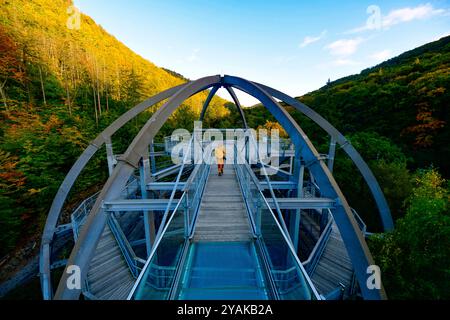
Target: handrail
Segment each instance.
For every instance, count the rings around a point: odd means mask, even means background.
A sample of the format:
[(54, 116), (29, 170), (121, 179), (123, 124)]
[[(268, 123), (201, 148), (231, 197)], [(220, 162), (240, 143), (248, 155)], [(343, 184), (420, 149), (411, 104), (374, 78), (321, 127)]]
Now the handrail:
[(165, 225), (161, 225), (161, 232), (158, 232), (155, 243), (153, 246), (148, 259), (147, 260), (138, 277), (134, 285), (127, 298), (127, 300), (130, 300), (134, 294), (137, 288), (150, 264), (151, 260), (152, 260), (161, 241), (172, 221), (178, 211), (178, 209), (184, 198), (186, 194), (185, 191), (180, 199), (180, 200), (175, 208), (173, 213)]
[(197, 174), (200, 169), (200, 166), (195, 166), (195, 168), (193, 169), (191, 174), (187, 181), (186, 181), (184, 186), (182, 190), (184, 191), (188, 190), (191, 186)]
[[(282, 222), (285, 226), (283, 218), (281, 215), (281, 211), (279, 211), (280, 217), (280, 221), (276, 217), (272, 209), (262, 191), (259, 185), (259, 179), (257, 185), (258, 187), (258, 191), (271, 215), (272, 219), (275, 221), (276, 225), (280, 232), (289, 249), (290, 254), (294, 259), (296, 265), (300, 270), (303, 276), (311, 289), (312, 292), (316, 299), (320, 300), (321, 299), (310, 278), (308, 274), (303, 266), (296, 253), (291, 240), (287, 235), (281, 224)], [(247, 162), (243, 162), (246, 169), (252, 171), (248, 166), (246, 166)], [(276, 203), (276, 198), (272, 192), (272, 194)], [(270, 186), (270, 181), (267, 181), (268, 185)], [(239, 180), (241, 178), (239, 174), (238, 176)], [(239, 168), (239, 165), (236, 166)], [(256, 183), (255, 181), (252, 182)]]
[(264, 201), (275, 222), (288, 246), (290, 252), (294, 258), (296, 264), (300, 269), (305, 278), (317, 299), (320, 299), (319, 295), (315, 288), (313, 284), (297, 255), (291, 241), (290, 242), (290, 238), (287, 237), (274, 213), (262, 192), (260, 190), (260, 194), (261, 194)]
[[(194, 140), (194, 136), (193, 136), (190, 141), (188, 149), (185, 155), (184, 154), (183, 162), (180, 168), (175, 184), (170, 196), (169, 201), (165, 210), (162, 221), (161, 222), (160, 228), (158, 231), (158, 235), (161, 236), (160, 232), (162, 231), (162, 227), (164, 227), (167, 219), (167, 216), (169, 212), (179, 184), (183, 171), (189, 155), (190, 155), (192, 146)], [(181, 204), (181, 198), (180, 200), (179, 204), (180, 202)], [(183, 196), (184, 198), (184, 194), (183, 192)]]
[[(129, 301), (133, 296), (148, 268), (161, 242), (164, 237), (168, 232), (167, 230), (171, 224), (172, 221), (177, 214), (179, 209), (180, 204), (182, 204), (186, 198), (189, 190), (194, 180), (197, 176), (200, 170), (200, 166), (196, 166), (190, 176), (183, 189), (183, 193), (178, 202), (172, 213), (168, 219), (167, 224), (164, 219), (167, 218), (171, 203), (174, 195), (178, 187), (179, 182), (187, 157), (190, 153), (192, 146), (194, 137), (192, 137), (189, 146), (188, 151), (185, 156), (183, 160), (183, 164), (180, 170), (171, 195), (168, 205), (164, 214), (163, 220), (156, 236), (156, 240), (153, 246), (149, 256), (142, 269), (134, 285), (127, 298)], [(201, 164), (207, 168), (206, 164)], [(207, 170), (204, 170), (203, 173), (204, 175)], [(185, 227), (189, 228), (190, 224), (186, 226)], [(188, 241), (188, 237), (186, 237), (186, 241)], [(199, 188), (195, 191), (198, 192)]]
[(88, 212), (86, 212), (92, 208), (89, 208), (88, 210), (88, 206), (94, 203), (99, 193), (100, 192), (97, 192), (81, 202), (79, 206), (75, 209), (71, 215), (71, 220), (73, 232), (74, 240), (76, 241), (78, 237), (80, 227), (86, 218), (88, 214)]
[(367, 227), (365, 223), (361, 217), (359, 215), (355, 209), (351, 208), (351, 209), (358, 224), (364, 236), (366, 236), (367, 232)]
[(327, 224), (318, 240), (315, 245), (307, 260), (302, 263), (303, 265), (310, 275), (314, 272), (316, 266), (319, 260), (322, 255), (330, 236), (332, 228), (333, 220), (330, 213), (328, 208), (328, 211), (330, 218)]
[[(286, 234), (287, 235), (289, 235), (289, 231), (288, 230), (283, 217), (276, 197), (270, 180), (263, 162), (262, 161), (260, 154), (258, 151), (258, 145), (257, 145), (253, 135), (252, 134), (248, 135), (250, 136), (249, 141), (252, 141), (255, 146), (258, 159), (258, 161), (262, 164), (261, 168), (263, 169), (263, 174), (265, 178), (267, 185), (268, 185), (270, 194), (273, 199), (280, 223), (281, 223), (282, 228)], [(292, 245), (292, 240), (289, 236), (288, 239), (288, 243), (289, 241)], [(259, 186), (259, 179), (258, 181), (258, 188)], [(265, 197), (263, 194), (263, 198), (265, 199)], [(245, 163), (247, 163), (246, 160)]]
[(144, 264), (145, 260), (142, 259), (137, 256), (134, 251), (122, 230), (116, 218), (111, 214), (109, 218), (108, 223), (115, 238), (118, 243), (120, 249), (128, 265), (130, 270), (135, 278), (139, 275), (138, 269), (142, 269), (138, 266), (138, 262)]

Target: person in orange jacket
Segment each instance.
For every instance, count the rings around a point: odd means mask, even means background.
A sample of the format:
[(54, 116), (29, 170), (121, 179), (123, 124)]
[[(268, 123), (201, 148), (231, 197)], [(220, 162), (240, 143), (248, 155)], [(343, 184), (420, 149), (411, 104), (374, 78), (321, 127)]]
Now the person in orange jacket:
[(223, 175), (225, 157), (226, 155), (226, 150), (223, 144), (221, 143), (220, 145), (215, 148), (215, 156), (217, 161), (218, 169), (218, 175), (221, 176)]

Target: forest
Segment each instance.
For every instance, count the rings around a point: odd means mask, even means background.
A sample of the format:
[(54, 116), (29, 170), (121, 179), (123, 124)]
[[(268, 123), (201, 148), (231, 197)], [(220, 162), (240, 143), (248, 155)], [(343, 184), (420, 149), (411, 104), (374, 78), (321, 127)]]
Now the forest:
[[(369, 245), (376, 261), (384, 272), (384, 282), (390, 297), (396, 299), (449, 299), (450, 293), (447, 286), (450, 281), (450, 183), (448, 179), (450, 175), (450, 132), (448, 128), (450, 99), (450, 35), (441, 39), (410, 51), (357, 74), (327, 83), (321, 88), (297, 99), (314, 109), (348, 138), (369, 165), (381, 186), (390, 207), (396, 226), (395, 232), (377, 234), (369, 239)], [(375, 204), (364, 181), (345, 154), (338, 149), (334, 176), (352, 206), (356, 209), (373, 232), (381, 232)], [(329, 141), (318, 126), (290, 106), (285, 106), (287, 110), (301, 126), (322, 153), (327, 153)], [(254, 127), (266, 123), (269, 127), (276, 121), (263, 106), (258, 105), (245, 110), (249, 126)]]
[[(58, 0), (8, 1), (0, 0), (0, 111), (0, 257), (4, 257), (13, 251), (23, 239), (40, 232), (53, 197), (68, 170), (91, 140), (121, 114), (150, 96), (187, 81), (176, 73), (160, 68), (136, 54), (106, 32), (89, 17), (81, 14), (81, 29), (73, 30), (66, 28), (68, 1)], [(95, 158), (92, 165), (83, 173), (82, 182), (74, 188), (71, 204), (75, 204), (96, 189), (107, 176), (102, 162), (104, 157)], [(207, 93), (201, 93), (187, 101), (163, 128), (161, 135), (189, 122), (185, 114), (199, 114)], [(120, 132), (120, 141), (113, 147), (119, 152), (124, 151), (131, 139), (151, 115), (154, 110), (149, 110)], [(229, 114), (226, 101), (219, 98), (214, 98), (206, 122), (219, 120)]]
[[(73, 30), (67, 28), (67, 5), (72, 2), (64, 0), (0, 0), (0, 155), (0, 261), (13, 257), (29, 239), (38, 239), (52, 200), (65, 175), (90, 141), (120, 115), (146, 98), (188, 80), (176, 72), (158, 67), (130, 50), (86, 15), (81, 15), (82, 28)], [(323, 116), (347, 137), (368, 163), (380, 183), (396, 222), (396, 230), (390, 233), (377, 233), (368, 240), (376, 261), (385, 272), (384, 279), (387, 292), (393, 299), (449, 299), (450, 267), (449, 153), (450, 57), (450, 37), (446, 37), (401, 55), (355, 75), (329, 82), (320, 89), (298, 98)], [(350, 203), (360, 214), (373, 232), (381, 232), (380, 223), (376, 218), (376, 207), (363, 180), (343, 153), (338, 151), (335, 167), (335, 177)], [(103, 154), (93, 159), (75, 186), (66, 208), (67, 213), (83, 199), (98, 190), (107, 177)], [(160, 136), (168, 134), (175, 128), (191, 128), (207, 96), (206, 91), (189, 99), (171, 118), (162, 129)], [(234, 105), (228, 101), (215, 97), (205, 120), (205, 127), (231, 127), (240, 121)], [(327, 152), (329, 142), (319, 128), (291, 107), (284, 106), (323, 153)], [(151, 109), (121, 130), (114, 149), (118, 152), (124, 151), (130, 141), (155, 110)], [(250, 127), (280, 128), (265, 108), (257, 105), (244, 110)]]

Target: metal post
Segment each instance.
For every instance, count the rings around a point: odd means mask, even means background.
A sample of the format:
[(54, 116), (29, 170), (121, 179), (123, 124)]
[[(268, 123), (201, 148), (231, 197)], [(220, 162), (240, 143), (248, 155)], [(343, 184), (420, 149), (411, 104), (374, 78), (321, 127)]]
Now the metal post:
[[(294, 167), (293, 169), (294, 163), (294, 157), (293, 153), (290, 157), (290, 168), (289, 173), (292, 175), (294, 171)], [(290, 149), (292, 151), (294, 150), (294, 146), (295, 145), (291, 144)]]
[(190, 230), (189, 225), (190, 225), (189, 216), (189, 211), (190, 201), (188, 197), (188, 193), (186, 193), (185, 196), (183, 203), (184, 221), (184, 233), (186, 238), (188, 238), (190, 234)]
[[(300, 156), (300, 152), (296, 152), (296, 158), (299, 163), (298, 167), (297, 188), (297, 197), (301, 198), (304, 197), (303, 191), (304, 177), (304, 165), (301, 161)], [(294, 222), (293, 220), (294, 225), (293, 238), (294, 247), (297, 253), (298, 253), (299, 239), (300, 220), (301, 216), (301, 211), (302, 210), (298, 209), (296, 211), (295, 209)]]
[(331, 137), (329, 149), (328, 158), (328, 169), (329, 169), (332, 174), (333, 172), (334, 163), (336, 148), (336, 141), (334, 137)]
[(150, 145), (150, 167), (151, 171), (150, 171), (153, 175), (156, 171), (156, 161), (154, 153), (155, 151), (154, 145), (154, 141), (153, 139)]
[[(144, 211), (143, 213), (146, 244), (147, 257), (149, 256), (152, 248), (152, 246), (155, 240), (155, 230), (154, 215), (153, 211)], [(140, 183), (142, 199), (148, 199), (147, 185), (150, 181), (150, 162), (148, 156), (141, 161), (139, 166), (140, 176)]]
[(112, 145), (111, 139), (109, 136), (106, 140), (105, 146), (106, 148), (107, 159), (109, 175), (111, 176), (113, 169), (114, 169), (115, 161)]

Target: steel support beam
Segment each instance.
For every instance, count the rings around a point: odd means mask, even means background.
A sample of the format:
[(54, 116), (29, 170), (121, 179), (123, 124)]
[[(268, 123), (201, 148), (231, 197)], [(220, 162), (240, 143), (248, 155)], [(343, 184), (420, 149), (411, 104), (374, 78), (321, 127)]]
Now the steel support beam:
[(233, 89), (229, 86), (225, 86), (226, 89), (232, 98), (237, 108), (243, 122), (243, 127), (244, 129), (248, 129), (248, 127), (244, 112), (239, 100)]
[(107, 137), (105, 140), (105, 145), (107, 157), (108, 171), (108, 172), (110, 176), (114, 168), (115, 162), (115, 161), (112, 144), (111, 139), (111, 137)]
[(152, 177), (156, 180), (163, 178), (170, 175), (178, 172), (182, 165), (183, 164), (177, 164), (161, 170), (152, 174)]
[(220, 85), (215, 85), (211, 90), (203, 106), (200, 116), (199, 120), (202, 121), (203, 121), (206, 114), (206, 112), (211, 102), (211, 101), (219, 89), (220, 89)]
[[(117, 200), (105, 201), (103, 204), (103, 209), (107, 212), (132, 212), (155, 211), (164, 211), (167, 207), (170, 199), (126, 199), (124, 200)], [(170, 210), (175, 209), (180, 199), (174, 199), (171, 205)]]
[[(154, 212), (147, 210), (143, 210), (144, 230), (145, 234), (146, 244), (147, 256), (149, 256), (154, 242), (156, 233), (155, 230)], [(139, 167), (140, 175), (140, 179), (141, 199), (148, 199), (147, 185), (151, 182), (150, 167), (150, 160), (148, 156), (144, 155)]]
[[(307, 209), (331, 209), (335, 207), (335, 200), (326, 198), (277, 198), (276, 201), (278, 202), (280, 209), (294, 210)], [(272, 209), (276, 209), (274, 200), (271, 198), (267, 198), (268, 203)]]
[[(277, 190), (291, 190), (296, 188), (296, 183), (291, 181), (271, 181), (270, 183), (272, 187), (272, 189)], [(269, 187), (266, 181), (260, 181), (260, 187), (262, 190), (266, 190), (270, 188)]]
[(332, 136), (330, 139), (330, 143), (328, 157), (328, 167), (331, 173), (333, 173), (334, 164), (336, 149), (336, 141)]
[[(150, 191), (172, 191), (174, 188), (176, 184), (177, 183), (171, 182), (153, 182), (148, 184), (147, 185), (147, 190)], [(182, 182), (181, 182), (177, 184), (177, 190), (183, 190), (185, 187), (186, 183)]]

